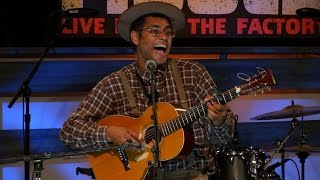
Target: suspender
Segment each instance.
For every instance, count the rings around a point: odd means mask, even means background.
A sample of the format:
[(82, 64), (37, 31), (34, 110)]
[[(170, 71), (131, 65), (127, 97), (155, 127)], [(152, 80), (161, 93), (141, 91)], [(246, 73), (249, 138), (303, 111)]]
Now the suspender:
[(140, 114), (138, 110), (136, 102), (135, 102), (131, 87), (130, 86), (127, 79), (125, 74), (121, 68), (118, 72), (117, 70), (117, 72), (121, 79), (123, 83), (125, 90), (126, 93), (129, 101), (129, 105), (131, 108), (134, 114), (134, 115), (138, 117)]
[(181, 101), (181, 105), (184, 109), (188, 109), (188, 103), (185, 92), (183, 86), (181, 77), (177, 67), (176, 61), (173, 58), (170, 62), (171, 66), (173, 71), (174, 79), (176, 83), (178, 91)]
[[(176, 83), (178, 91), (181, 101), (181, 105), (184, 109), (188, 109), (188, 103), (185, 92), (183, 86), (181, 77), (177, 67), (176, 61), (173, 59), (171, 59), (170, 64), (171, 65), (174, 77), (174, 79)], [(135, 102), (131, 87), (130, 86), (129, 84), (126, 76), (122, 69), (120, 69), (117, 73), (120, 77), (122, 81), (129, 101), (129, 105), (131, 108), (134, 114), (135, 115), (139, 116), (140, 115), (138, 110), (136, 102)]]

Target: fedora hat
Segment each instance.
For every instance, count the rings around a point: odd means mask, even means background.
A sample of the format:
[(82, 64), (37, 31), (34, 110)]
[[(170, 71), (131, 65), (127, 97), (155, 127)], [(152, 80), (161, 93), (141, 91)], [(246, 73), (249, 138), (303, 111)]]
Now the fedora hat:
[(157, 13), (162, 14), (168, 17), (171, 22), (172, 25), (177, 31), (183, 29), (185, 25), (185, 17), (183, 13), (180, 9), (173, 5), (168, 3), (161, 2), (157, 2), (153, 1), (155, 2), (148, 2), (140, 3), (129, 8), (120, 15), (117, 26), (118, 31), (121, 37), (125, 40), (129, 42), (130, 42), (130, 28), (132, 23), (137, 19), (142, 16), (153, 13)]

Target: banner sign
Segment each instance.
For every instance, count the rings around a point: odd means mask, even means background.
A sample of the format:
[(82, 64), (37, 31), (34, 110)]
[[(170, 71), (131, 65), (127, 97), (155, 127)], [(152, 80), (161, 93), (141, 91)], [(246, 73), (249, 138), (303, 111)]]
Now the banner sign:
[[(213, 0), (163, 0), (163, 2), (170, 3), (183, 10), (186, 16), (187, 25), (185, 31), (178, 33), (177, 38), (187, 39), (190, 38), (204, 38), (208, 39), (212, 38), (233, 39), (260, 39), (263, 43), (263, 39), (274, 39), (275, 41), (280, 38), (295, 39), (304, 39), (319, 40), (320, 28), (320, 17), (301, 17), (296, 14), (296, 10), (302, 8), (309, 8), (320, 9), (320, 0), (225, 0), (221, 1)], [(146, 2), (146, 0), (62, 0), (62, 11), (75, 8), (90, 8), (98, 11), (100, 15), (92, 17), (72, 17), (67, 25), (63, 28), (62, 33), (64, 37), (88, 38), (92, 37), (99, 38), (120, 38), (117, 32), (116, 25), (119, 15), (131, 6), (139, 3)], [(62, 16), (62, 23), (66, 20)]]

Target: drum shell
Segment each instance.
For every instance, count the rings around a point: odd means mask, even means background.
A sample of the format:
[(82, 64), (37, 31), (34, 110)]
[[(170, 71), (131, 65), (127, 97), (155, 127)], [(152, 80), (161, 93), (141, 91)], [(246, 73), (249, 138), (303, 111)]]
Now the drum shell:
[(218, 180), (247, 180), (249, 179), (248, 168), (247, 168), (245, 155), (243, 151), (228, 150), (224, 150), (217, 154), (217, 163), (219, 170), (213, 177), (213, 179)]

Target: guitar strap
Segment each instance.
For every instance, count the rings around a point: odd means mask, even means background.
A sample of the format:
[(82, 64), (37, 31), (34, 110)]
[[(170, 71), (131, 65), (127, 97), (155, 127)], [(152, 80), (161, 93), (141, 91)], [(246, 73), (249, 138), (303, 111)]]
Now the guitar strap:
[(138, 117), (140, 114), (138, 109), (137, 106), (136, 102), (135, 102), (131, 87), (130, 86), (126, 76), (122, 69), (120, 69), (117, 73), (120, 77), (123, 83), (125, 90), (126, 93), (129, 101), (129, 105), (131, 108), (134, 114), (134, 116)]
[[(182, 108), (186, 109), (187, 111), (188, 107), (188, 102), (186, 96), (185, 90), (183, 86), (182, 79), (180, 73), (178, 69), (177, 64), (175, 59), (171, 59), (170, 63), (173, 73), (175, 82), (176, 82), (177, 87), (181, 103)], [(191, 126), (187, 127), (185, 127), (184, 130), (186, 134), (184, 135), (190, 135), (189, 143), (191, 143), (188, 145), (193, 146), (194, 144), (194, 138), (192, 138), (193, 136), (193, 130)], [(194, 162), (194, 154), (190, 152), (187, 154), (185, 154), (189, 151), (185, 151), (187, 152), (182, 153), (187, 155), (187, 157), (183, 157), (183, 159), (187, 158), (189, 162)]]
[(171, 59), (170, 64), (172, 68), (173, 73), (175, 82), (176, 82), (177, 87), (181, 102), (181, 106), (185, 109), (188, 109), (188, 103), (185, 92), (182, 82), (182, 80), (179, 72), (178, 69), (176, 62), (174, 59)]

